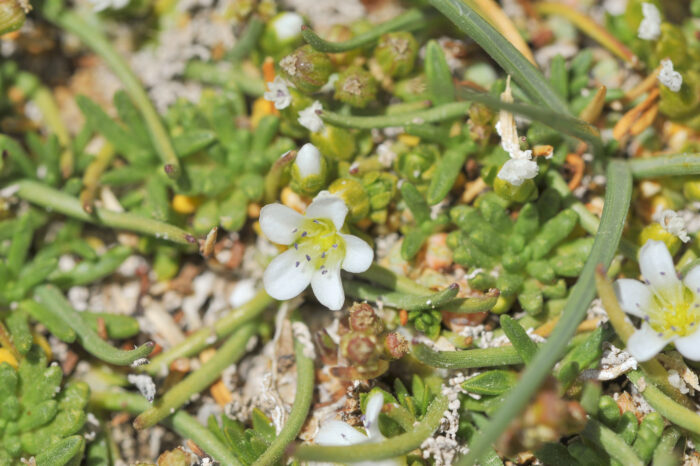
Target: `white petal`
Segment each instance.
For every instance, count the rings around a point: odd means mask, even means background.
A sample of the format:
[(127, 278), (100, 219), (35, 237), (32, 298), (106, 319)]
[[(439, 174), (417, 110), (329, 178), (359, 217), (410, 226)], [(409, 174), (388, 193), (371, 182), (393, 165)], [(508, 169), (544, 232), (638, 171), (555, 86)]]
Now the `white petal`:
[(652, 358), (664, 348), (669, 341), (662, 338), (647, 324), (643, 323), (641, 328), (631, 335), (628, 341), (626, 350), (641, 363)]
[(319, 302), (331, 310), (339, 310), (344, 303), (345, 298), (340, 275), (340, 268), (336, 266), (336, 268), (327, 268), (322, 270), (318, 269), (314, 272), (311, 281), (312, 290)]
[(339, 197), (329, 193), (328, 191), (321, 191), (314, 199), (312, 203), (307, 208), (305, 214), (307, 218), (326, 218), (332, 220), (337, 230), (341, 230), (348, 212), (348, 208), (343, 200)]
[(538, 173), (538, 166), (536, 162), (525, 158), (511, 158), (502, 166), (497, 176), (499, 178), (515, 186), (519, 186), (523, 184), (525, 180), (534, 178)]
[(292, 209), (281, 204), (276, 203), (266, 205), (261, 209), (259, 219), (261, 229), (265, 236), (271, 241), (275, 243), (287, 245), (291, 244), (294, 240), (296, 236), (295, 230), (302, 224), (304, 217)]
[(373, 260), (374, 253), (371, 247), (363, 240), (356, 236), (341, 233), (340, 235), (345, 241), (346, 253), (342, 263), (342, 269), (354, 273), (360, 273), (366, 271), (370, 266)]
[(264, 273), (263, 278), (264, 287), (267, 293), (276, 300), (286, 300), (297, 296), (309, 285), (313, 272), (313, 268), (297, 250), (292, 248), (279, 255), (271, 261)]
[(651, 285), (653, 294), (668, 293), (669, 288), (677, 288), (680, 283), (677, 277), (672, 257), (665, 244), (661, 241), (649, 240), (642, 247), (639, 252), (639, 264), (642, 276)]
[(700, 329), (692, 334), (685, 337), (680, 337), (674, 341), (676, 348), (684, 357), (694, 361), (700, 361)]
[(289, 12), (285, 12), (280, 14), (277, 18), (273, 20), (274, 28), (277, 34), (278, 39), (282, 41), (289, 39), (301, 34), (301, 28), (303, 24), (303, 18), (298, 14)]
[(692, 291), (696, 297), (700, 297), (700, 266), (696, 266), (687, 273), (684, 278), (683, 281), (686, 287)]
[(643, 318), (647, 315), (647, 311), (652, 299), (652, 293), (646, 285), (635, 279), (617, 279), (613, 286), (619, 303), (622, 310), (637, 317)]
[(301, 178), (305, 178), (314, 175), (318, 175), (321, 171), (321, 153), (313, 144), (308, 143), (303, 145), (297, 154), (294, 164), (298, 167)]
[(332, 420), (324, 423), (320, 428), (314, 439), (314, 443), (319, 445), (336, 446), (340, 446), (351, 445), (368, 441), (367, 437), (343, 421)]
[(379, 415), (384, 404), (384, 396), (380, 393), (375, 393), (367, 402), (365, 413), (365, 417), (364, 424), (370, 438), (374, 441), (380, 440), (384, 438), (379, 429)]

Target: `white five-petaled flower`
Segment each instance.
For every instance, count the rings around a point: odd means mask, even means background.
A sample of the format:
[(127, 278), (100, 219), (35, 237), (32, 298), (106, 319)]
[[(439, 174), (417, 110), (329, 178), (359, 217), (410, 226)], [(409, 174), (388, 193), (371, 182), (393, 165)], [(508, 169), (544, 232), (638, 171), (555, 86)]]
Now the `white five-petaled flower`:
[(661, 15), (658, 9), (654, 4), (645, 2), (646, 3), (642, 3), (642, 12), (643, 18), (638, 28), (637, 34), (639, 39), (648, 40), (655, 40), (660, 36)]
[(659, 82), (674, 92), (679, 92), (682, 86), (683, 79), (681, 74), (674, 70), (673, 62), (669, 59), (664, 59), (660, 61), (661, 67), (658, 77)]
[(272, 82), (268, 82), (267, 85), (268, 91), (265, 92), (263, 96), (265, 100), (273, 102), (276, 109), (281, 110), (287, 107), (291, 104), (292, 98), (286, 82), (282, 77), (276, 76)]
[(322, 110), (322, 104), (318, 101), (314, 101), (310, 106), (298, 112), (298, 122), (307, 129), (312, 132), (320, 132), (324, 127), (323, 122), (318, 113)]
[(315, 295), (320, 303), (332, 310), (341, 309), (345, 298), (340, 275), (340, 269), (355, 273), (360, 273), (368, 269), (373, 259), (373, 250), (367, 243), (358, 237), (340, 232), (349, 209), (343, 200), (325, 191), (321, 191), (307, 208), (304, 216), (288, 207), (277, 203), (265, 205), (260, 214), (260, 224), (262, 231), (271, 242), (290, 246), (287, 250), (272, 260), (262, 276), (265, 289), (270, 296), (279, 300), (287, 300), (299, 295), (310, 284)]
[[(378, 421), (379, 415), (384, 403), (384, 399), (382, 393), (376, 393), (371, 396), (367, 402), (364, 418), (364, 425), (367, 435), (363, 435), (362, 433), (345, 422), (334, 420), (328, 421), (322, 425), (314, 440), (317, 445), (336, 446), (361, 445), (360, 444), (381, 442), (385, 439), (384, 435), (380, 432)], [(398, 466), (405, 463), (397, 459), (389, 459), (381, 461), (368, 461), (352, 463), (347, 463), (355, 466)]]
[[(521, 151), (517, 128), (513, 114), (502, 109), (499, 113), (499, 120), (496, 125), (496, 130), (501, 138), (501, 144), (504, 150), (509, 153), (510, 159), (501, 168), (497, 177), (515, 186), (521, 186), (525, 180), (534, 178), (538, 173), (538, 165), (532, 158), (532, 150)], [(513, 99), (510, 84), (510, 75), (507, 82), (505, 91), (501, 95), (502, 102), (512, 103)]]
[(317, 147), (310, 143), (305, 143), (298, 152), (294, 162), (298, 169), (301, 178), (306, 178), (306, 177), (320, 174), (322, 169), (321, 154)]
[(700, 266), (694, 268), (688, 272), (682, 282), (677, 276), (672, 257), (664, 242), (649, 240), (639, 251), (639, 266), (645, 283), (632, 279), (618, 279), (614, 286), (620, 306), (627, 313), (642, 319), (641, 327), (628, 340), (627, 351), (639, 361), (645, 361), (651, 359), (669, 343), (673, 342), (680, 353), (685, 357), (692, 360), (700, 360), (700, 302)]
[(685, 221), (682, 217), (672, 210), (667, 209), (665, 210), (660, 210), (652, 216), (652, 219), (657, 222), (668, 232), (678, 237), (681, 241), (686, 242), (691, 241), (687, 231), (687, 227)]

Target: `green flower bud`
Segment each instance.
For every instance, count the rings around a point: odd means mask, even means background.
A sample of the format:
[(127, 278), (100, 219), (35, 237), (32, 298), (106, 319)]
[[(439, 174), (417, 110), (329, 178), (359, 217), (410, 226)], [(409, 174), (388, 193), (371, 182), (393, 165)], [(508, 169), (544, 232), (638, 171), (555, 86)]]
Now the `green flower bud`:
[(303, 18), (299, 14), (291, 12), (281, 12), (267, 22), (263, 33), (260, 39), (260, 45), (261, 49), (266, 55), (279, 56), (289, 53), (302, 41), (301, 28), (304, 22)]
[(676, 120), (695, 117), (700, 103), (700, 74), (696, 71), (690, 70), (682, 73), (683, 77), (683, 83), (679, 91), (675, 92), (663, 85), (659, 86), (660, 95), (659, 108), (660, 112), (672, 119)]
[(494, 181), (494, 190), (498, 195), (507, 200), (522, 203), (527, 202), (525, 201), (536, 199), (538, 194), (537, 187), (532, 179), (525, 180), (520, 186), (516, 186), (500, 178), (496, 177)]
[(647, 243), (647, 241), (652, 240), (661, 241), (665, 243), (670, 253), (674, 255), (679, 251), (681, 244), (681, 240), (676, 236), (664, 229), (661, 224), (654, 222), (643, 228), (638, 237), (637, 243), (641, 246)]
[(299, 194), (307, 196), (314, 196), (325, 187), (328, 171), (327, 162), (318, 149), (312, 144), (306, 143), (298, 152), (291, 169), (291, 188)]
[(357, 148), (354, 135), (347, 129), (336, 127), (331, 125), (325, 124), (323, 129), (319, 132), (310, 134), (310, 139), (313, 144), (317, 146), (322, 153), (332, 159), (337, 160), (350, 160), (356, 152)]
[(675, 68), (683, 70), (688, 64), (687, 44), (683, 32), (678, 26), (666, 22), (661, 24), (661, 35), (656, 43), (655, 56), (650, 65), (656, 67), (661, 60), (668, 58), (673, 62)]
[(402, 31), (385, 34), (381, 37), (377, 46), (374, 51), (374, 57), (385, 74), (392, 77), (403, 77), (408, 75), (413, 69), (418, 49), (418, 43), (411, 33)]
[(421, 184), (427, 180), (439, 157), (439, 151), (436, 146), (423, 144), (399, 152), (394, 167), (402, 176), (412, 183)]
[(693, 201), (700, 201), (700, 181), (688, 181), (683, 184), (683, 193), (686, 199)]
[(335, 92), (334, 97), (338, 100), (349, 104), (354, 107), (364, 108), (368, 103), (376, 98), (377, 88), (377, 84), (375, 80), (369, 72), (359, 67), (351, 67), (342, 72), (335, 83)]
[(27, 0), (3, 0), (0, 4), (0, 35), (15, 31), (21, 28), (25, 21), (27, 13), (31, 10), (31, 6)]
[(386, 172), (375, 171), (366, 174), (362, 179), (365, 190), (369, 196), (370, 210), (374, 212), (382, 210), (386, 208), (395, 196), (397, 191), (398, 178), (394, 175)]
[(352, 332), (343, 336), (341, 340), (341, 353), (349, 362), (351, 366), (354, 366), (361, 372), (368, 370), (375, 366), (380, 355), (380, 349), (375, 335), (359, 334)]
[(349, 221), (354, 222), (358, 221), (366, 217), (370, 211), (370, 203), (369, 198), (361, 182), (353, 178), (338, 178), (328, 188), (329, 192), (338, 196), (343, 199), (349, 209)]
[(394, 88), (394, 95), (405, 102), (427, 101), (430, 97), (427, 91), (427, 82), (425, 74), (419, 74), (417, 76), (405, 79), (397, 82)]
[(288, 55), (281, 60), (279, 64), (286, 78), (296, 86), (301, 92), (308, 93), (312, 93), (318, 91), (327, 81), (333, 70), (332, 63), (326, 54), (315, 50), (310, 45), (306, 45), (295, 50), (292, 54)]

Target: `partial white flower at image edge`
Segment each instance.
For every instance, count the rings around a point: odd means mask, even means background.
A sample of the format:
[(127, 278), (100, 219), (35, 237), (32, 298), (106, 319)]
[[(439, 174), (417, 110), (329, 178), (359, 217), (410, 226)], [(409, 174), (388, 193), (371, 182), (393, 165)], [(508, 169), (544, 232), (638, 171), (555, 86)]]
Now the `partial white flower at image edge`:
[[(345, 422), (334, 420), (329, 421), (323, 424), (320, 428), (314, 439), (315, 444), (327, 446), (342, 446), (357, 445), (380, 442), (386, 439), (379, 429), (379, 415), (384, 403), (384, 399), (382, 393), (376, 393), (368, 399), (363, 420), (364, 425), (367, 435), (364, 435), (359, 431)], [(400, 458), (377, 461), (367, 461), (352, 463), (347, 463), (356, 466), (399, 466), (405, 464)]]
[(300, 294), (311, 284), (312, 290), (320, 303), (332, 310), (339, 310), (344, 303), (345, 298), (340, 275), (342, 269), (352, 273), (361, 273), (370, 268), (374, 255), (372, 248), (364, 241), (356, 236), (339, 232), (344, 224), (348, 209), (344, 201), (326, 191), (321, 191), (307, 208), (304, 216), (290, 208), (278, 203), (268, 204), (261, 209), (260, 224), (263, 233), (272, 242), (290, 247), (273, 259), (264, 272), (263, 281), (266, 292), (275, 299), (280, 300), (290, 299)]
[(700, 266), (696, 266), (688, 272), (682, 281), (678, 278), (672, 257), (665, 244), (660, 241), (649, 240), (639, 251), (639, 264), (644, 283), (637, 280), (624, 278), (617, 280), (613, 286), (622, 311), (642, 319), (641, 327), (627, 341), (627, 351), (639, 361), (646, 361), (654, 357), (669, 343), (674, 343), (677, 350), (685, 357), (691, 360), (700, 361)]

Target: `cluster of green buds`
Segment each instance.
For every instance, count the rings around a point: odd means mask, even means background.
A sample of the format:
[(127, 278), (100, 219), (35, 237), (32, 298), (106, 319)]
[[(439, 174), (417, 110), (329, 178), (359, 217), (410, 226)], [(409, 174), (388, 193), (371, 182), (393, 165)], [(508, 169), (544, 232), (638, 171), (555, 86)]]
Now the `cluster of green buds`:
[(456, 262), (470, 269), (479, 269), (469, 281), (470, 287), (483, 291), (496, 287), (502, 292), (493, 312), (499, 313), (506, 312), (517, 299), (524, 310), (535, 317), (545, 309), (544, 298), (549, 298), (549, 304), (567, 296), (565, 278), (578, 276), (592, 247), (593, 239), (589, 237), (571, 237), (578, 222), (578, 215), (570, 209), (560, 210), (560, 199), (553, 190), (545, 190), (536, 203), (527, 203), (520, 209), (517, 219), (513, 220), (506, 210), (508, 203), (494, 193), (486, 193), (477, 199), (474, 206), (456, 206), (450, 212), (451, 220), (460, 228), (448, 235), (447, 244), (454, 252), (454, 258)]
[(0, 362), (0, 438), (0, 464), (16, 464), (20, 458), (34, 456), (38, 465), (54, 465), (58, 466), (80, 464), (85, 446), (85, 441), (81, 433), (86, 420), (85, 408), (89, 397), (89, 388), (85, 382), (70, 382), (61, 388), (62, 372), (58, 365), (47, 366), (47, 357), (42, 348), (32, 344), (26, 353), (20, 355), (17, 368), (6, 362)]
[(390, 361), (403, 357), (409, 351), (409, 345), (405, 338), (395, 332), (387, 331), (384, 324), (373, 308), (368, 303), (356, 303), (350, 308), (348, 317), (343, 322), (338, 333), (341, 341), (337, 344), (325, 333), (317, 334), (317, 341), (322, 353), (327, 361), (337, 363), (341, 360), (346, 361), (347, 365), (339, 365), (331, 368), (331, 373), (337, 377), (350, 380), (357, 379), (369, 379), (378, 377), (388, 370)]
[(398, 191), (398, 177), (391, 173), (376, 170), (364, 174), (361, 181), (369, 200), (369, 218), (374, 222), (380, 224), (386, 223), (388, 216), (388, 208), (393, 199), (395, 198)]

